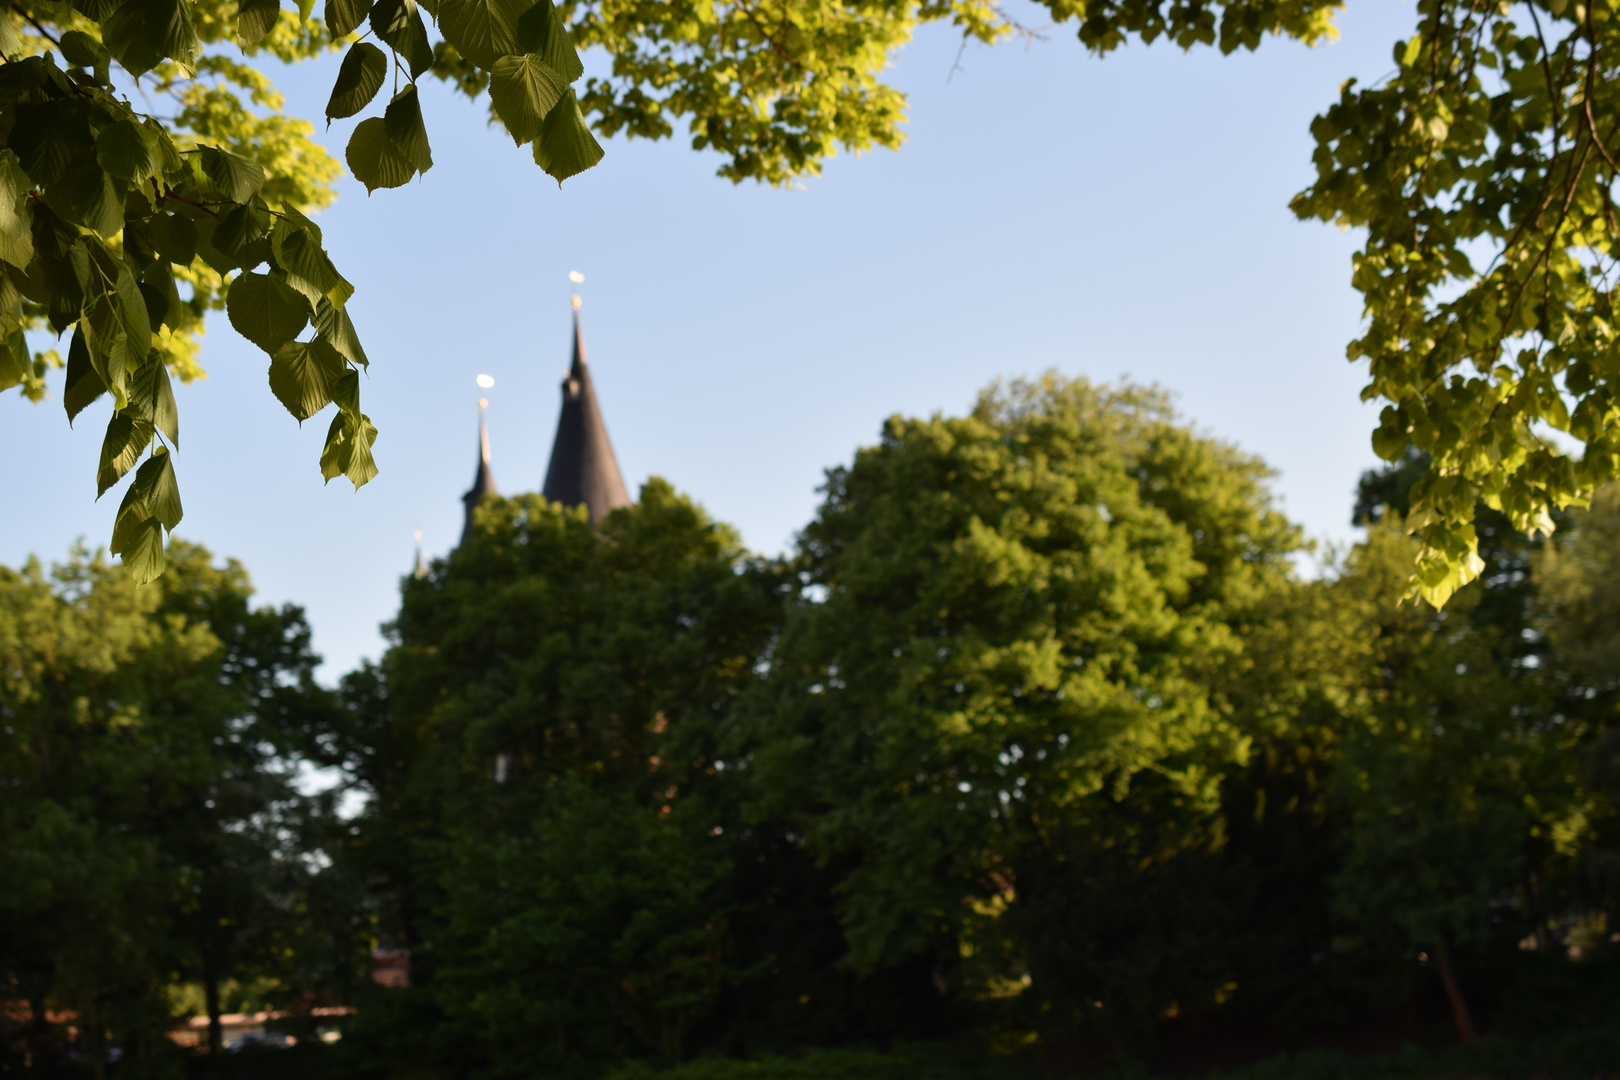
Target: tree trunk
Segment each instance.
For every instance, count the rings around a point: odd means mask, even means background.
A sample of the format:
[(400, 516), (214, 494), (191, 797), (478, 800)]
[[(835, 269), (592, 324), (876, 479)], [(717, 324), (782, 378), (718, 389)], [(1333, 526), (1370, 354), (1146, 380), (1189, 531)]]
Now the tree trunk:
[(204, 984), (206, 1007), (208, 1015), (208, 1044), (210, 1054), (217, 1055), (223, 1053), (223, 1040), (220, 1005), (219, 979), (210, 962), (205, 968)]
[(1460, 1043), (1465, 1046), (1473, 1045), (1477, 1040), (1469, 1011), (1451, 964), (1447, 946), (1441, 941), (1436, 950), (1437, 965), (1450, 1006)]

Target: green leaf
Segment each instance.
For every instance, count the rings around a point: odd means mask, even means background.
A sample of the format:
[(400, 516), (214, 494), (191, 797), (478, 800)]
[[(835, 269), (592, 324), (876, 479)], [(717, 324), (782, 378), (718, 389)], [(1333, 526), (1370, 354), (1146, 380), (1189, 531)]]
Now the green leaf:
[(104, 440), (97, 476), (98, 499), (134, 466), (153, 437), (154, 428), (151, 423), (121, 412), (110, 420)]
[[(124, 227), (124, 188), (99, 168), (86, 164), (73, 170), (68, 177), (47, 195), (57, 210), (67, 216), (71, 207), (71, 217), (84, 226), (109, 239), (114, 236)], [(63, 207), (58, 197), (65, 192), (68, 207)]]
[(64, 404), (70, 423), (91, 403), (107, 392), (107, 387), (93, 366), (84, 334), (76, 327), (70, 342), (63, 396)]
[(359, 373), (353, 369), (346, 368), (335, 382), (332, 389), (332, 398), (339, 408), (356, 416), (360, 415), (359, 394)]
[(439, 30), (461, 55), (481, 68), (489, 69), (502, 57), (521, 52), (518, 42), (520, 21), (532, 0), (441, 0), (437, 16)]
[(9, 149), (0, 149), (0, 258), (21, 269), (26, 269), (33, 258), (34, 250), (32, 235), (32, 210), (28, 196), (31, 185), (14, 152)]
[(196, 226), (187, 218), (179, 215), (156, 214), (149, 220), (148, 233), (151, 243), (158, 253), (171, 262), (182, 267), (188, 266), (196, 258), (198, 239)]
[(33, 106), (19, 105), (16, 110), (17, 119), (6, 141), (34, 186), (52, 185), (66, 175), (73, 159), (94, 153), (94, 141), (86, 114), (80, 103), (75, 101), (49, 101)]
[(352, 174), (368, 188), (368, 193), (380, 188), (396, 188), (407, 184), (416, 171), (411, 163), (389, 137), (383, 118), (373, 117), (360, 122), (351, 136), (346, 153), (346, 159)]
[(240, 0), (236, 18), (239, 39), (242, 46), (251, 46), (260, 41), (273, 30), (281, 14), (280, 0)]
[(214, 248), (234, 261), (234, 265), (246, 268), (256, 266), (270, 255), (270, 247), (266, 239), (273, 220), (267, 209), (257, 203), (246, 203), (225, 213), (214, 228), (210, 239)]
[(358, 28), (365, 19), (371, 8), (371, 0), (327, 0), (325, 11), (325, 20), (332, 39), (336, 41), (346, 36)]
[(0, 46), (0, 56), (10, 59), (18, 57), (24, 50), (24, 44), (15, 27), (8, 18), (0, 21)]
[(128, 387), (129, 400), (128, 411), (136, 419), (148, 421), (165, 434), (174, 445), (178, 447), (178, 412), (168, 372), (156, 350), (148, 354), (146, 361), (131, 375)]
[(149, 321), (154, 328), (166, 324), (173, 329), (181, 329), (186, 323), (189, 312), (180, 299), (174, 281), (171, 268), (167, 262), (157, 261), (152, 264), (143, 275), (140, 282), (140, 290), (148, 308)]
[(167, 130), (155, 119), (148, 117), (141, 121), (142, 125), (152, 137), (158, 153), (160, 175), (169, 176), (181, 170), (184, 163)]
[(348, 360), (363, 367), (369, 367), (369, 362), (362, 349), (355, 329), (344, 307), (333, 307), (330, 301), (323, 298), (317, 306), (313, 324), (320, 338), (326, 341)]
[(138, 585), (146, 585), (162, 576), (165, 566), (161, 525), (156, 517), (134, 518), (132, 514), (128, 519), (121, 517), (115, 528), (115, 542), (119, 546), (113, 552), (121, 555), (122, 565)]
[(139, 470), (133, 486), (141, 490), (143, 500), (148, 510), (163, 526), (165, 530), (172, 531), (183, 518), (183, 510), (171, 456), (165, 448), (159, 446)]
[(245, 158), (214, 147), (201, 147), (200, 159), (202, 171), (212, 187), (225, 200), (238, 203), (246, 203), (261, 190), (265, 181), (265, 173), (261, 166)]
[(96, 139), (96, 159), (106, 172), (134, 184), (140, 184), (158, 174), (161, 163), (155, 141), (141, 123), (127, 118), (105, 127)]
[(545, 116), (560, 99), (567, 86), (561, 75), (539, 58), (532, 56), (505, 56), (496, 61), (491, 73), (490, 94), (496, 113), (519, 146), (539, 136)]
[(136, 79), (166, 59), (174, 59), (189, 70), (200, 48), (191, 18), (189, 0), (125, 0), (102, 23), (103, 44), (109, 52)]
[(120, 267), (115, 287), (114, 304), (119, 323), (127, 339), (129, 353), (133, 356), (144, 359), (151, 348), (152, 333), (145, 300), (133, 275), (127, 267)]
[(549, 111), (543, 123), (541, 135), (534, 143), (534, 159), (541, 168), (559, 182), (586, 170), (598, 163), (605, 154), (587, 126), (571, 88), (560, 102)]
[(110, 58), (102, 43), (86, 32), (79, 30), (68, 30), (59, 37), (59, 45), (63, 58), (72, 66), (87, 68), (93, 68)]
[(316, 289), (316, 296), (311, 298), (312, 309), (318, 305), (322, 296), (341, 307), (353, 295), (354, 289), (338, 272), (321, 246), (318, 238), (309, 228), (293, 225), (283, 219), (272, 231), (270, 240), (273, 260), (281, 269), (310, 283)]
[(370, 11), (370, 23), (376, 35), (404, 58), (414, 80), (431, 67), (433, 60), (432, 49), (427, 37), (425, 26), (414, 0), (379, 0)]
[(563, 20), (550, 0), (538, 0), (520, 19), (518, 27), (519, 51), (536, 55), (569, 83), (576, 81), (583, 73), (583, 66)]
[(312, 313), (307, 299), (290, 286), (267, 275), (249, 272), (235, 279), (229, 287), (226, 304), (229, 321), (238, 332), (268, 353), (273, 354), (302, 331)]
[(358, 42), (350, 47), (343, 60), (326, 111), (327, 120), (345, 118), (355, 115), (371, 101), (384, 83), (387, 71), (387, 57), (380, 49), (368, 42)]
[(433, 163), (416, 87), (412, 83), (399, 92), (385, 109), (384, 122), (387, 135), (415, 170), (424, 173), (432, 168)]
[(269, 381), (272, 391), (295, 418), (301, 422), (318, 412), (332, 401), (333, 387), (346, 368), (343, 359), (331, 345), (318, 339), (312, 342), (288, 342), (274, 354), (269, 371)]
[(340, 410), (331, 424), (320, 461), (323, 478), (327, 482), (339, 475), (346, 475), (358, 490), (378, 473), (371, 451), (377, 432), (367, 416)]
[(24, 368), (22, 360), (14, 355), (9, 343), (4, 340), (0, 340), (0, 392), (17, 385), (24, 379)]

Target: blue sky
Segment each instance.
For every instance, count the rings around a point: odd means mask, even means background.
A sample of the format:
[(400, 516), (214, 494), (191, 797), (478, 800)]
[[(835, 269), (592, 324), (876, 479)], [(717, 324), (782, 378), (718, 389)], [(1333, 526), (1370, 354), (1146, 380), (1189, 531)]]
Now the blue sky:
[[(380, 476), (358, 494), (340, 480), (323, 489), (316, 463), (328, 417), (297, 426), (266, 389), (264, 355), (215, 318), (202, 352), (209, 380), (179, 391), (182, 445), (176, 463), (187, 509), (179, 534), (246, 563), (265, 602), (303, 604), (331, 679), (384, 647), (377, 626), (392, 615), (418, 526), (430, 556), (452, 547), (475, 462), (477, 374), (488, 373), (494, 477), (503, 493), (537, 490), (545, 468), (568, 357), (570, 269), (584, 272), (585, 327), (595, 379), (627, 482), (662, 474), (738, 529), (754, 550), (780, 552), (813, 511), (823, 471), (873, 440), (888, 414), (961, 413), (991, 379), (1046, 371), (1162, 384), (1199, 428), (1263, 456), (1277, 471), (1281, 505), (1316, 538), (1345, 542), (1354, 480), (1374, 462), (1368, 440), (1377, 410), (1358, 401), (1364, 372), (1343, 359), (1361, 315), (1348, 275), (1358, 235), (1292, 218), (1286, 203), (1311, 177), (1309, 124), (1347, 77), (1379, 78), (1415, 15), (1406, 0), (1363, 0), (1340, 17), (1341, 41), (1313, 49), (1273, 40), (1251, 55), (1134, 45), (1099, 60), (1084, 53), (1070, 26), (1051, 29), (1045, 42), (969, 48), (952, 76), (959, 41), (945, 28), (930, 28), (896, 57), (891, 79), (910, 96), (908, 143), (898, 152), (838, 157), (799, 191), (733, 185), (713, 175), (719, 160), (686, 144), (608, 142), (605, 162), (560, 190), (473, 105), (433, 85), (423, 101), (436, 165), (419, 183), (370, 196), (348, 178), (321, 222), (333, 258), (359, 289), (350, 307), (373, 364), (362, 397), (379, 429)], [(104, 543), (119, 495), (93, 501), (105, 400), (69, 428), (57, 402), (34, 407), (9, 394), (0, 400), (0, 452), (13, 464), (0, 481), (0, 563), (61, 558), (75, 538)], [(336, 61), (272, 71), (293, 115), (321, 117)], [(340, 156), (353, 120), (323, 136)]]

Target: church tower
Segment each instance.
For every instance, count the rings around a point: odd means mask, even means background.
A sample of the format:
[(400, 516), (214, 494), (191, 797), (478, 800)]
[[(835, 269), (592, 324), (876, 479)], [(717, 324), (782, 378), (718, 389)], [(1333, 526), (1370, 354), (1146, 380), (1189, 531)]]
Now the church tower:
[(587, 364), (579, 313), (580, 298), (576, 295), (572, 297), (574, 336), (571, 369), (562, 384), (562, 405), (552, 452), (542, 491), (544, 498), (571, 507), (585, 505), (593, 525), (613, 509), (631, 504), (601, 414)]
[(487, 409), (487, 399), (479, 398), (479, 459), (472, 488), (462, 497), (465, 508), (465, 521), (461, 544), (466, 545), (473, 536), (475, 510), (485, 496), (497, 494), (490, 466), (490, 455), (486, 413)]

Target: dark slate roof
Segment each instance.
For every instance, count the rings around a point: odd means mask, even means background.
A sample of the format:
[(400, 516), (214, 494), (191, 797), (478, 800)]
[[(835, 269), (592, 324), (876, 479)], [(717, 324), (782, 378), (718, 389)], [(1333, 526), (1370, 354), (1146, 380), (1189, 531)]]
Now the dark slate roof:
[(562, 385), (562, 405), (550, 461), (542, 491), (546, 499), (572, 507), (586, 505), (591, 523), (596, 523), (612, 509), (631, 504), (599, 409), (588, 367), (578, 311), (574, 314), (574, 334), (572, 366)]
[(462, 497), (465, 508), (465, 521), (461, 544), (467, 544), (472, 537), (475, 509), (485, 496), (497, 493), (490, 466), (490, 457), (485, 402), (480, 399), (479, 426), (479, 459), (472, 488)]

